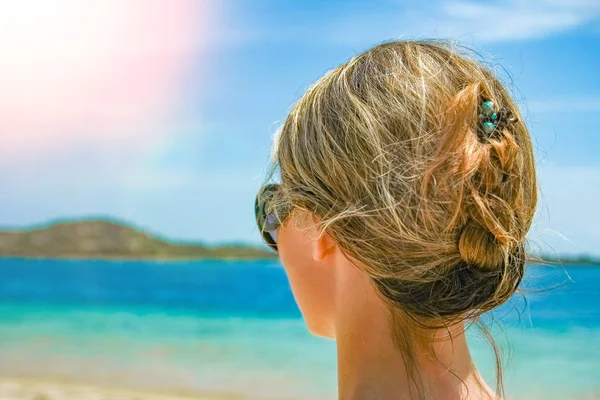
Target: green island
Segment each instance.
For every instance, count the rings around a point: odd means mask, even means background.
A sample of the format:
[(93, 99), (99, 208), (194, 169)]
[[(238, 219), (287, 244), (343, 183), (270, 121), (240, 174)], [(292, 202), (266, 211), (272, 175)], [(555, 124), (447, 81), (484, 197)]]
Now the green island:
[(272, 259), (276, 257), (275, 253), (265, 248), (237, 244), (216, 246), (209, 246), (199, 243), (175, 242), (150, 233), (118, 220), (100, 218), (53, 222), (23, 229), (10, 229), (0, 230), (0, 257), (46, 258), (61, 259), (65, 258), (84, 259), (147, 259), (166, 260), (189, 259)]
[[(8, 229), (0, 230), (0, 257), (48, 258), (113, 259), (147, 259), (166, 260), (189, 259), (275, 259), (277, 254), (267, 249), (243, 244), (232, 244), (217, 246), (210, 246), (200, 243), (176, 242), (148, 232), (119, 220), (108, 218), (95, 218), (52, 222), (42, 225), (20, 229)], [(527, 262), (534, 264), (592, 266), (600, 266), (600, 259), (585, 255), (575, 256), (549, 255), (531, 257)]]

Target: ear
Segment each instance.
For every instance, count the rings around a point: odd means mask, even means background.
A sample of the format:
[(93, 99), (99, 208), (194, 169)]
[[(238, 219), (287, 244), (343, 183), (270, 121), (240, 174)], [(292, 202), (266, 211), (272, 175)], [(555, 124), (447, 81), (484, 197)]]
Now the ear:
[(327, 256), (332, 254), (336, 247), (335, 241), (324, 231), (317, 237), (313, 240), (312, 247), (312, 253), (314, 261), (323, 261)]

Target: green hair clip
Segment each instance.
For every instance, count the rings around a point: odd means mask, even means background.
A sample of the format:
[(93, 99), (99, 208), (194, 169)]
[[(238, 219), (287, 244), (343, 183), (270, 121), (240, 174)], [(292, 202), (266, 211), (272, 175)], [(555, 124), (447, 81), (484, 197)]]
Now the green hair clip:
[(512, 113), (504, 108), (496, 111), (494, 103), (490, 100), (486, 100), (480, 105), (479, 118), (481, 123), (479, 131), (481, 139), (490, 139), (494, 133), (499, 132), (505, 127), (508, 122), (512, 123), (517, 121), (517, 118), (513, 117)]

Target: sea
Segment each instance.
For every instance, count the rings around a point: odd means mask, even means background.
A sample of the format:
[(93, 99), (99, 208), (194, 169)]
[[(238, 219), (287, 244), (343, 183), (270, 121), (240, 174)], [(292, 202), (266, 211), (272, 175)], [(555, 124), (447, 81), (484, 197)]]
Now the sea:
[[(28, 260), (0, 258), (0, 376), (35, 378), (183, 393), (205, 393), (231, 395), (241, 399), (311, 400), (336, 398), (336, 356), (334, 341), (310, 336), (294, 301), (285, 273), (278, 261), (219, 261), (215, 260), (170, 262), (82, 260)], [(510, 399), (600, 399), (600, 267), (569, 265), (551, 266), (531, 265), (521, 292), (485, 319), (492, 329), (502, 350), (507, 391)], [(495, 385), (492, 352), (480, 331), (471, 328), (469, 339), (477, 365), (491, 385)]]

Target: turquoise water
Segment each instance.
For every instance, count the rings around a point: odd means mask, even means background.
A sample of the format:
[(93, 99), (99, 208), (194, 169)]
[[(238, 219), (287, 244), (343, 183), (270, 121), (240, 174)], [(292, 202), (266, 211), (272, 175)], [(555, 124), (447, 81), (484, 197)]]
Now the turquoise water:
[[(150, 389), (241, 394), (258, 399), (330, 399), (336, 397), (335, 343), (308, 335), (293, 299), (284, 273), (277, 262), (220, 262), (216, 261), (163, 263), (87, 261), (33, 261), (6, 259), (0, 261), (0, 374), (7, 375), (58, 378), (94, 383), (119, 385)], [(527, 301), (518, 296), (493, 315), (504, 324), (492, 327), (505, 354), (507, 390), (515, 399), (600, 399), (600, 268), (562, 267), (530, 267), (524, 286)], [(477, 331), (469, 333), (474, 355), (485, 376), (492, 380), (491, 352)]]

